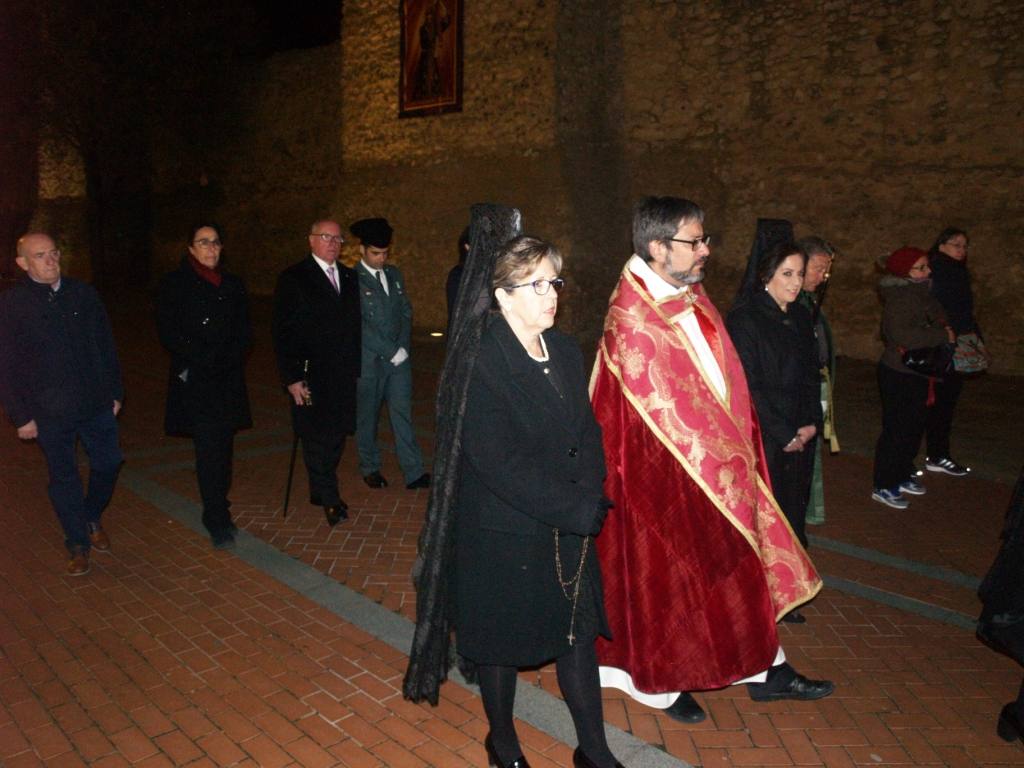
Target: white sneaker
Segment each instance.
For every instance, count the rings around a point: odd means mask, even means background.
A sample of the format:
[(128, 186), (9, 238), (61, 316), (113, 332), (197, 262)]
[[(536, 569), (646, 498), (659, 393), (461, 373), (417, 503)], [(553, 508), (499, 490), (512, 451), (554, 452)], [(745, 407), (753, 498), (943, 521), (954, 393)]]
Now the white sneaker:
[(902, 496), (899, 489), (886, 489), (876, 488), (873, 492), (871, 498), (888, 506), (897, 509), (906, 509), (909, 505), (909, 501)]
[(928, 471), (940, 473), (945, 473), (954, 476), (965, 476), (971, 471), (969, 467), (966, 467), (957, 463), (948, 457), (934, 459), (926, 457), (925, 462), (925, 466)]
[(900, 484), (899, 491), (906, 494), (920, 496), (926, 494), (926, 488), (914, 479), (910, 479)]

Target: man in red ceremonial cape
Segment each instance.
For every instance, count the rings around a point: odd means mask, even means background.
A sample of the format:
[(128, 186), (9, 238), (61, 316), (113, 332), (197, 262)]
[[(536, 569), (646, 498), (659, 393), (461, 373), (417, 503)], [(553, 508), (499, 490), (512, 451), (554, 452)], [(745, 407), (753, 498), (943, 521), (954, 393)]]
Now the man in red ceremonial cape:
[(710, 252), (700, 207), (686, 199), (648, 197), (636, 204), (633, 226), (634, 256), (628, 261), (612, 297), (591, 383), (592, 405), (602, 429), (608, 472), (605, 493), (615, 504), (596, 543), (605, 576), (605, 599), (613, 640), (598, 639), (602, 686), (620, 688), (637, 700), (685, 722), (699, 722), (705, 715), (688, 691), (713, 689), (745, 681), (754, 700), (817, 699), (832, 693), (832, 682), (809, 680), (787, 665), (776, 632), (776, 620), (820, 591), (821, 581), (772, 496), (757, 421), (741, 364), (721, 318), (699, 284)]

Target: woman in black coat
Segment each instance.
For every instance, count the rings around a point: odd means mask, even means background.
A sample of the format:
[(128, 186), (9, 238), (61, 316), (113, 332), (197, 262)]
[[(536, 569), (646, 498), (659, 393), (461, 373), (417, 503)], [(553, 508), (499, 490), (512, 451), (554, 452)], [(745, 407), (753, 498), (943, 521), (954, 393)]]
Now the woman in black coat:
[[(947, 226), (938, 236), (928, 254), (931, 271), (931, 294), (942, 306), (955, 336), (970, 334), (981, 335), (975, 316), (970, 274), (967, 265), (969, 239), (965, 230)], [(955, 409), (963, 387), (963, 377), (955, 371), (951, 371), (939, 381), (935, 381), (934, 402), (928, 410), (926, 425), (926, 453), (925, 466), (928, 471), (964, 477), (970, 470), (951, 458), (950, 437)]]
[[(779, 243), (757, 258), (756, 279), (746, 286), (727, 318), (727, 327), (743, 365), (760, 425), (774, 495), (796, 536), (806, 546), (805, 519), (812, 480), (817, 431), (821, 420), (820, 385), (816, 342), (810, 312), (798, 300), (804, 277), (806, 257), (796, 244), (788, 241)], [(803, 621), (800, 613), (792, 612), (786, 618), (790, 621)]]
[(512, 718), (518, 667), (539, 665), (555, 659), (560, 687), (574, 717), (580, 746), (574, 755), (574, 766), (617, 766), (605, 740), (595, 644), (597, 633), (607, 634), (598, 561), (592, 539), (599, 531), (608, 507), (602, 492), (605, 468), (600, 431), (590, 408), (582, 356), (574, 340), (551, 329), (557, 307), (561, 258), (555, 247), (532, 237), (513, 239), (496, 261), (492, 284), (498, 311), (484, 330), (468, 391), (462, 436), (463, 454), (455, 527), (455, 633), (458, 653), (475, 663), (490, 731), (485, 743), (492, 766), (525, 766)]
[(243, 370), (251, 340), (247, 295), (241, 279), (220, 269), (221, 243), (218, 226), (205, 223), (192, 228), (187, 253), (178, 269), (162, 278), (157, 303), (157, 323), (160, 340), (171, 356), (164, 428), (168, 435), (191, 436), (195, 447), (196, 471), (203, 508), (202, 520), (215, 547), (232, 545), (236, 529), (231, 519), (228, 495), (231, 484), (234, 432), (251, 426), (250, 407)]

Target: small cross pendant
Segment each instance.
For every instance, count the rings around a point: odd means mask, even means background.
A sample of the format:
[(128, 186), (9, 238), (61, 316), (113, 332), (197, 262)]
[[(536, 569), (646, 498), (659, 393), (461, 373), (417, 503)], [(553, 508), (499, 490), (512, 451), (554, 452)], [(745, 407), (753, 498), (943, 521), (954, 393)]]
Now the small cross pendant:
[(575, 635), (571, 632), (566, 636), (569, 641), (570, 646), (574, 643)]

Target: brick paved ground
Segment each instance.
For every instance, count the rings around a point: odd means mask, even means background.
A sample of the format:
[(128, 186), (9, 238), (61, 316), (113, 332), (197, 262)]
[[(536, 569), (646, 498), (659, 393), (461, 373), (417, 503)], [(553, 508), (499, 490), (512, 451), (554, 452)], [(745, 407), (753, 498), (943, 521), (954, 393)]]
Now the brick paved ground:
[[(410, 705), (398, 693), (405, 656), (228, 552), (212, 552), (207, 541), (121, 482), (106, 520), (115, 551), (93, 556), (93, 573), (77, 580), (64, 576), (61, 536), (45, 495), (45, 474), (38, 448), (19, 444), (7, 426), (0, 433), (0, 522), (0, 766), (52, 765), (485, 766), (481, 742), (486, 729), (478, 696), (448, 683), (439, 708)], [(903, 513), (869, 502), (870, 459), (847, 453), (827, 460), (829, 523), (812, 530), (821, 540), (811, 553), (831, 584), (806, 611), (808, 625), (781, 627), (786, 652), (799, 670), (837, 681), (837, 694), (820, 702), (757, 704), (735, 689), (698, 695), (711, 717), (698, 727), (681, 725), (606, 690), (606, 720), (694, 765), (1024, 765), (1024, 748), (999, 741), (993, 727), (1000, 704), (1014, 696), (1022, 673), (1012, 663), (980, 646), (967, 626), (978, 607), (970, 582), (982, 574), (991, 557), (1009, 486), (992, 480), (928, 476), (929, 493)], [(263, 315), (262, 320), (249, 374), (257, 427), (236, 441), (235, 514), (239, 527), (404, 616), (414, 616), (408, 574), (427, 496), (402, 489), (392, 454), (383, 470), (396, 486), (373, 492), (359, 482), (351, 445), (340, 472), (352, 519), (329, 530), (319, 509), (305, 504), (305, 480), (298, 471), (288, 518), (280, 516), (290, 434), (273, 377)], [(130, 397), (122, 418), (127, 477), (144, 478), (196, 500), (189, 443), (161, 435), (164, 364), (143, 311), (116, 323)], [(417, 346), (417, 420), (429, 449), (432, 390), (440, 348), (424, 338)], [(519, 724), (528, 757), (535, 766), (570, 766), (571, 748), (523, 722)], [(558, 695), (552, 669), (523, 673), (523, 678)]]

